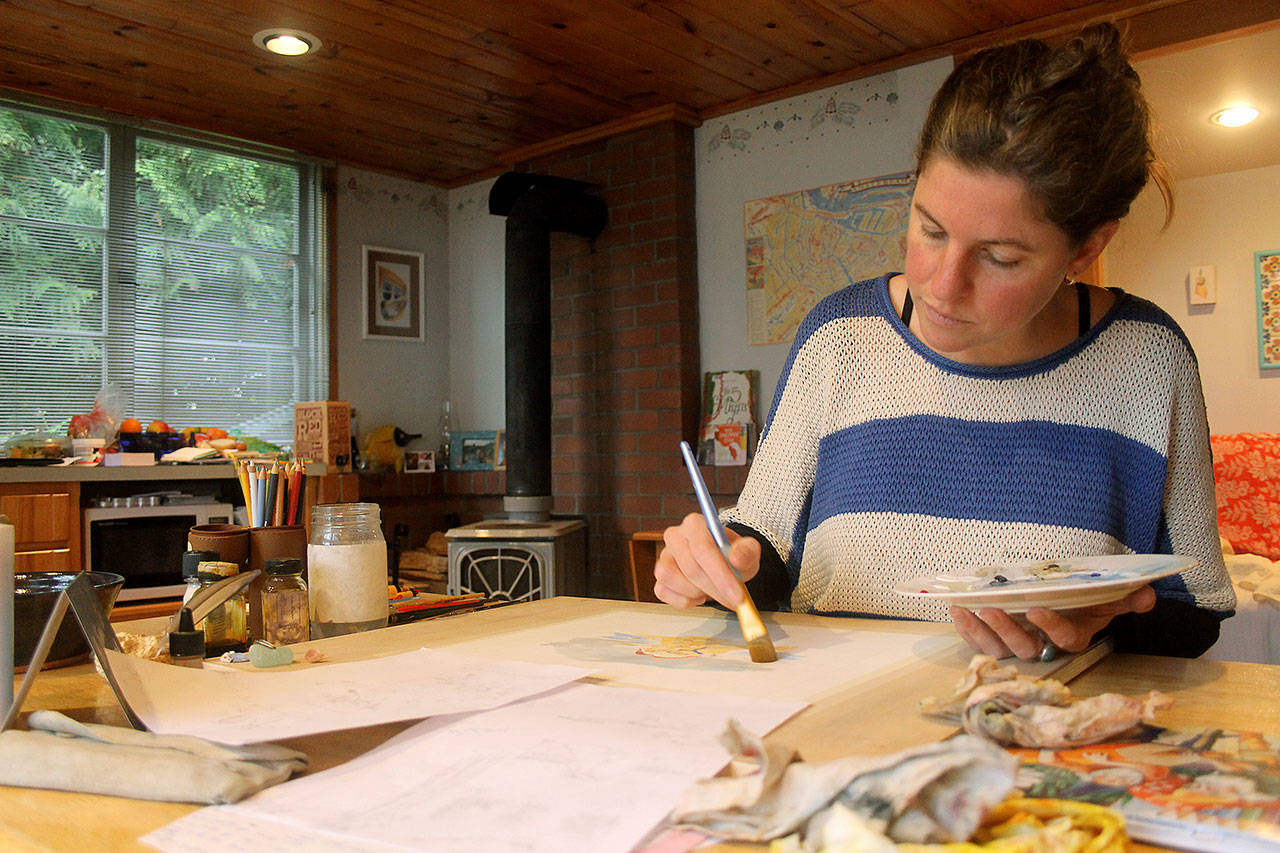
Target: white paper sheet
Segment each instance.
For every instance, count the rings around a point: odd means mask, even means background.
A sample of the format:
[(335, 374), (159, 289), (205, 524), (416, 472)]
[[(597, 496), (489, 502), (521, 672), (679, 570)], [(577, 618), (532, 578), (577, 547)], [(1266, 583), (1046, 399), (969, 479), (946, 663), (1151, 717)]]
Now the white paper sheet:
[(328, 844), (351, 850), (519, 851), (523, 853), (582, 851), (625, 853), (668, 814), (679, 794), (696, 779), (714, 774), (729, 758), (717, 740), (731, 716), (761, 734), (771, 730), (802, 708), (805, 703), (575, 684), (494, 710), (424, 721), (365, 755), (343, 765), (271, 788), (240, 804), (202, 809), (141, 839), (169, 853), (199, 853), (225, 850), (229, 838), (241, 849), (334, 849)]
[(520, 660), (539, 663), (590, 666), (598, 673), (624, 683), (656, 688), (768, 698), (782, 696), (811, 699), (830, 688), (869, 680), (917, 660), (956, 656), (960, 672), (971, 654), (953, 629), (940, 634), (936, 624), (895, 622), (873, 631), (863, 622), (854, 628), (784, 624), (762, 614), (780, 660), (766, 664), (751, 662), (735, 615), (706, 609), (691, 612), (622, 612), (592, 616), (487, 637), (451, 646), (455, 651), (501, 660)]
[(449, 651), (424, 649), (365, 661), (317, 665), (303, 669), (273, 672), (202, 670), (163, 664), (108, 650), (109, 663), (130, 705), (151, 731), (167, 734), (186, 734), (235, 745), (438, 715), (489, 709), (571, 682), (592, 673), (583, 667), (497, 661)]

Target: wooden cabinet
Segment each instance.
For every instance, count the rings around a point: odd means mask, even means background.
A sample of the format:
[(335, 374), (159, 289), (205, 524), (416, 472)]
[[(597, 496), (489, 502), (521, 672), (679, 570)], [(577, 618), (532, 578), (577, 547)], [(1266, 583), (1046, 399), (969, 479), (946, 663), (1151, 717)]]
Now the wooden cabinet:
[(81, 563), (80, 483), (76, 482), (52, 483), (0, 483), (0, 512), (6, 515), (15, 528), (15, 571), (79, 571)]

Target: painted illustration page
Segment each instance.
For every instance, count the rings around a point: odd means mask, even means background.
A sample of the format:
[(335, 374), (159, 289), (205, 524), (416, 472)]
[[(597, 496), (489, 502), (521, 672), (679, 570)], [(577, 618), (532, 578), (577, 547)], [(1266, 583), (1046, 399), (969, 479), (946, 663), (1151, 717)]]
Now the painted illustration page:
[(969, 653), (950, 625), (905, 622), (865, 623), (845, 629), (830, 622), (821, 626), (788, 624), (762, 613), (780, 660), (772, 663), (752, 662), (735, 615), (702, 607), (695, 612), (622, 612), (592, 616), (496, 635), (451, 646), (452, 650), (489, 658), (586, 667), (621, 683), (664, 689), (763, 697), (792, 696), (809, 700), (832, 687), (872, 680), (916, 660), (963, 653), (965, 661)]

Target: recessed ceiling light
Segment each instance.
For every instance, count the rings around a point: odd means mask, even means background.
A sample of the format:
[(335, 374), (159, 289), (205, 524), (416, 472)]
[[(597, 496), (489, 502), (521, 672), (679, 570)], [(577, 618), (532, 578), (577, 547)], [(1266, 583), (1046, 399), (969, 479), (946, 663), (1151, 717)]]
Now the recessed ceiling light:
[(1259, 111), (1252, 106), (1240, 104), (1232, 106), (1215, 112), (1210, 118), (1213, 123), (1226, 127), (1237, 127), (1249, 124), (1258, 117)]
[(260, 31), (253, 36), (253, 42), (259, 47), (267, 51), (281, 55), (296, 56), (307, 54), (317, 50), (322, 46), (319, 38), (309, 33), (299, 30), (280, 28), (274, 28)]

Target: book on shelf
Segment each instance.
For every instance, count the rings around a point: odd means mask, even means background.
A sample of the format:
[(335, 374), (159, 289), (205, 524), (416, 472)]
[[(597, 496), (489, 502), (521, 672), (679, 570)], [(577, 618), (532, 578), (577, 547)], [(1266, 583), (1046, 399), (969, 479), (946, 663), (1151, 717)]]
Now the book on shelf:
[(1220, 729), (1175, 730), (1143, 725), (1140, 734), (1127, 741), (1059, 749), (1011, 749), (1022, 761), (1017, 784), (1026, 796), (1075, 800), (1110, 806), (1123, 814), (1130, 837), (1141, 842), (1212, 852), (1243, 853), (1280, 850), (1280, 736)]
[(758, 370), (708, 371), (704, 376), (701, 423), (697, 456), (700, 464), (719, 465), (745, 465), (754, 454), (758, 431), (755, 415), (756, 405), (756, 390), (759, 374)]

